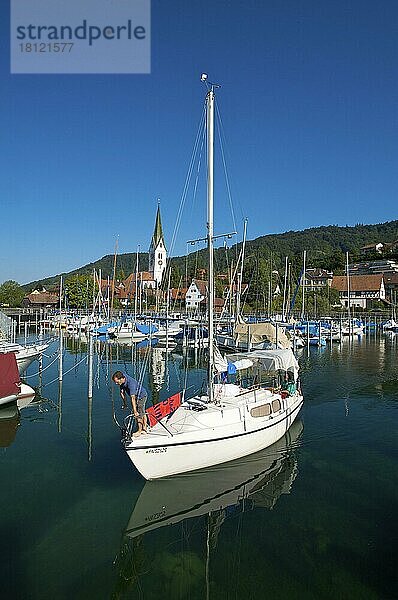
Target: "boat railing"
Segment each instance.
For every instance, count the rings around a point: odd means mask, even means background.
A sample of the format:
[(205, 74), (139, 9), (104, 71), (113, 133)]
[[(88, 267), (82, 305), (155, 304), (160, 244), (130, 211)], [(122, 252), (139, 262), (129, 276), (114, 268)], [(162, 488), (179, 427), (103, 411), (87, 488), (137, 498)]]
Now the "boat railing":
[(12, 341), (14, 329), (15, 329), (13, 319), (2, 312), (0, 312), (0, 338), (8, 341)]
[[(131, 439), (133, 436), (133, 429), (137, 421), (137, 417), (132, 413), (131, 413), (125, 417), (124, 422), (125, 426), (124, 429), (125, 433), (125, 437)], [(163, 428), (167, 434), (171, 437), (174, 435), (164, 423), (162, 423), (161, 419), (158, 419), (156, 415), (152, 413), (152, 415), (156, 420)]]

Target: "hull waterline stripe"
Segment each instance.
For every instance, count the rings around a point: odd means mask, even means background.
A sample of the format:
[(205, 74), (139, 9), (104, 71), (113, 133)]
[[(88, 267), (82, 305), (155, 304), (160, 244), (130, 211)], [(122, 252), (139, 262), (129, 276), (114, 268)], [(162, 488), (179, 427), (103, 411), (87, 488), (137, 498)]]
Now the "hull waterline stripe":
[(282, 419), (259, 429), (254, 430), (228, 436), (212, 439), (193, 441), (179, 442), (171, 444), (161, 444), (144, 446), (134, 447), (125, 447), (127, 452), (134, 451), (150, 449), (163, 448), (172, 448), (176, 446), (194, 445), (198, 444), (207, 443), (213, 443), (229, 439), (255, 434), (275, 426), (281, 423), (289, 418), (293, 413), (298, 412), (303, 404), (303, 399), (297, 408), (293, 410)]

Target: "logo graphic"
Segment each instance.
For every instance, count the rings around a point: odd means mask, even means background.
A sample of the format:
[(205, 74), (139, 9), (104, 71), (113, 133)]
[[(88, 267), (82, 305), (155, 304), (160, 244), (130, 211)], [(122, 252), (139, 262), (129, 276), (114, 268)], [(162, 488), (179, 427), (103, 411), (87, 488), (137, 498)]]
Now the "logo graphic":
[(150, 0), (67, 0), (11, 0), (10, 44), (11, 48), (11, 73), (92, 73), (105, 74), (128, 73), (145, 74), (150, 73)]

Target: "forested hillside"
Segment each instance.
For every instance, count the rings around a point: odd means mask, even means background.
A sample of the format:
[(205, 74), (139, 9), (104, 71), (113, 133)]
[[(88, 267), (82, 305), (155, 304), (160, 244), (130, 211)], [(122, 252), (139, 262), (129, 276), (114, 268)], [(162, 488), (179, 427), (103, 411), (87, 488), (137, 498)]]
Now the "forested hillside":
[[(360, 248), (365, 245), (380, 242), (392, 242), (398, 239), (398, 220), (380, 224), (366, 225), (359, 224), (352, 227), (324, 226), (298, 231), (291, 231), (280, 234), (265, 235), (247, 242), (244, 279), (253, 281), (253, 277), (263, 284), (268, 279), (271, 272), (283, 270), (286, 255), (291, 264), (293, 273), (299, 273), (302, 265), (303, 250), (307, 251), (307, 267), (322, 267), (338, 273), (343, 271), (346, 251), (350, 252), (350, 262), (361, 259)], [(184, 280), (187, 274), (188, 279), (197, 275), (198, 270), (206, 267), (206, 252), (204, 248), (193, 252), (187, 257), (175, 257), (171, 259), (172, 271), (172, 284), (177, 285)], [(218, 273), (226, 272), (237, 258), (241, 247), (241, 242), (228, 248), (222, 247), (215, 251), (215, 265)], [(107, 255), (97, 261), (83, 266), (68, 273), (63, 273), (64, 277), (76, 274), (89, 274), (95, 269), (102, 269), (102, 277), (112, 276), (113, 266), (113, 255)], [(135, 270), (136, 253), (120, 254), (117, 259), (117, 275), (122, 278)], [(27, 284), (23, 287), (30, 290), (39, 285), (49, 286), (59, 280), (60, 274)], [(139, 258), (139, 270), (146, 270), (148, 266), (148, 253), (140, 253)]]

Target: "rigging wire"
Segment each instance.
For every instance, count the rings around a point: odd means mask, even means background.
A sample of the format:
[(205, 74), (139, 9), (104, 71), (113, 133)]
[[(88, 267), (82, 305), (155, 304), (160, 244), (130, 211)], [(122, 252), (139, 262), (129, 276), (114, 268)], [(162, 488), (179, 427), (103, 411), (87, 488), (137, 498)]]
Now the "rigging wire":
[(198, 162), (196, 171), (196, 175), (194, 185), (192, 196), (192, 209), (194, 208), (196, 199), (200, 171), (202, 163), (203, 150), (204, 148), (205, 135), (202, 135), (201, 140), (201, 144), (200, 149), (198, 155)]
[[(225, 134), (221, 114), (219, 110), (217, 99), (215, 103), (216, 112), (218, 119), (218, 127), (216, 127), (219, 139), (221, 154), (225, 177), (227, 190), (228, 199), (229, 201), (234, 230), (237, 231), (234, 209), (233, 211), (233, 206), (231, 190), (230, 181), (226, 164), (224, 148), (223, 140), (223, 136), (225, 140)], [(242, 216), (242, 220), (244, 217), (242, 207), (240, 203), (238, 203)]]
[(170, 247), (170, 256), (172, 255), (174, 248), (181, 221), (182, 215), (187, 197), (189, 186), (191, 179), (196, 157), (198, 150), (200, 140), (203, 138), (203, 134), (205, 130), (205, 106), (204, 107), (200, 119), (199, 125), (188, 169), (178, 210)]
[[(198, 128), (184, 185), (181, 197), (170, 245), (169, 255), (166, 261), (166, 265), (165, 274), (171, 270), (171, 262), (181, 222), (182, 217), (187, 199), (195, 163), (199, 155), (196, 178), (192, 200), (192, 205), (194, 206), (198, 182), (198, 178), (201, 162), (201, 156), (203, 153), (203, 149), (205, 134), (205, 125), (206, 107), (204, 106), (200, 119)], [(165, 290), (167, 285), (168, 277), (164, 276), (163, 275), (161, 287)]]

